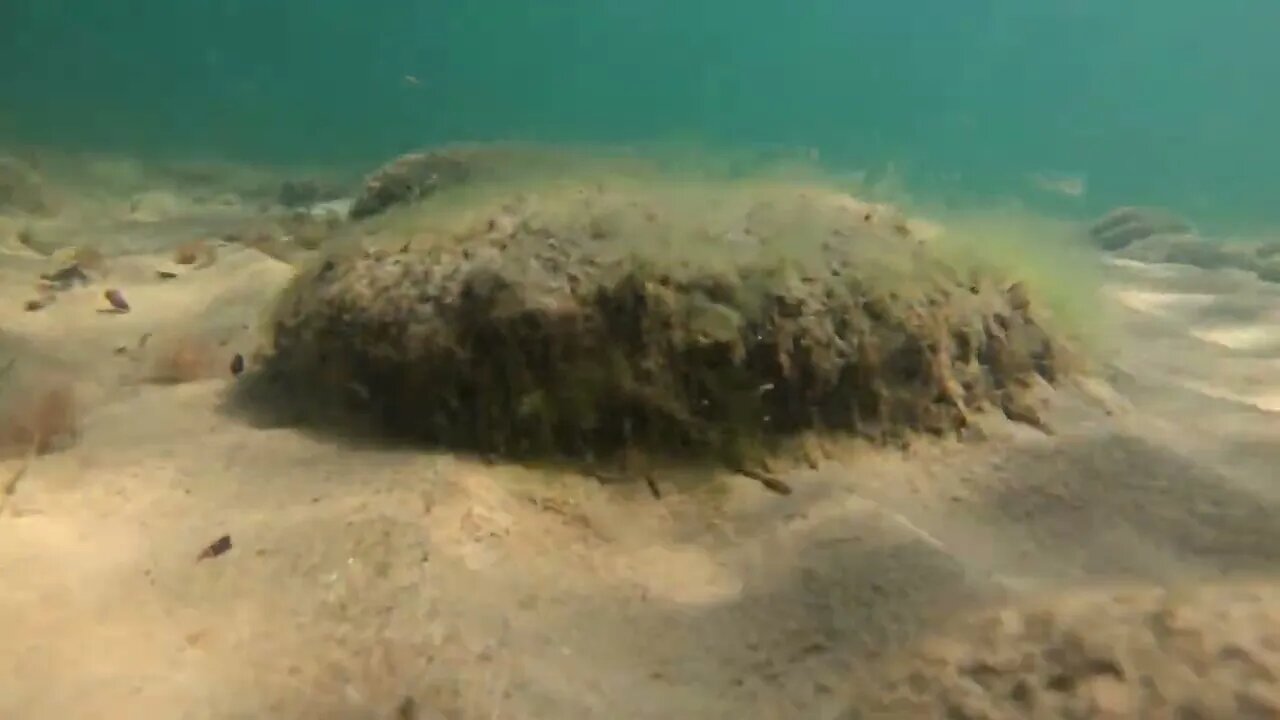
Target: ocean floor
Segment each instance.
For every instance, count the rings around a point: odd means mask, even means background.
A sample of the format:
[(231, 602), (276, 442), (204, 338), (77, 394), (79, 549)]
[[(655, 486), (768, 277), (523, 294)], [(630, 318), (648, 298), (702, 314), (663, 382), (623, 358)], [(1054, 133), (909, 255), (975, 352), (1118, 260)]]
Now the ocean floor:
[[(0, 474), (0, 717), (28, 720), (94, 718), (853, 718), (885, 668), (962, 613), (1021, 601), (1074, 596), (1088, 589), (1271, 583), (1280, 565), (1280, 287), (1245, 273), (1097, 257), (1115, 333), (1093, 377), (1060, 386), (1045, 419), (1051, 432), (987, 418), (982, 441), (918, 441), (906, 450), (839, 448), (816, 468), (786, 475), (793, 494), (780, 496), (747, 479), (722, 478), (715, 491), (687, 490), (658, 476), (659, 499), (646, 488), (350, 439), (262, 420), (230, 402), (237, 354), (252, 372), (264, 314), (309, 251), (252, 240), (265, 215), (257, 203), (217, 197), (198, 200), (167, 188), (143, 203), (94, 199), (93, 208), (28, 223), (12, 215), (0, 229), (0, 347), (8, 452)], [(38, 290), (37, 281), (74, 257), (96, 266), (88, 281), (66, 280), (66, 290)], [(21, 449), (32, 436), (52, 438), (42, 454)], [(103, 295), (118, 289), (130, 309), (121, 313)], [(1014, 717), (994, 711), (952, 717)]]

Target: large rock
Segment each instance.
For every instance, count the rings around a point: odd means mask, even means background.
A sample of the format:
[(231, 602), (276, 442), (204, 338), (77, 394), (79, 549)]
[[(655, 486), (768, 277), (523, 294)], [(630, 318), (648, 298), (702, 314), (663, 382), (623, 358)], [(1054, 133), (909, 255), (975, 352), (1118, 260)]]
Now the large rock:
[(378, 236), (389, 250), (335, 254), (299, 277), (278, 308), (269, 372), (313, 395), (354, 393), (369, 402), (391, 431), (442, 445), (517, 455), (600, 456), (633, 446), (715, 455), (734, 463), (767, 451), (773, 440), (809, 430), (844, 432), (884, 441), (917, 432), (948, 433), (964, 427), (971, 413), (993, 405), (1020, 419), (1036, 420), (1024, 394), (1041, 379), (1055, 380), (1062, 357), (1039, 323), (1025, 288), (955, 271), (899, 228), (881, 228), (842, 195), (807, 187), (773, 187), (766, 192), (696, 188), (649, 192), (626, 184), (626, 192), (575, 187), (558, 194), (517, 193), (495, 200), (487, 212), (467, 208), (478, 224), (441, 237), (439, 226), (402, 228), (403, 237)]
[(961, 720), (1200, 718), (1207, 720), (1280, 717), (1280, 589), (1265, 585), (1199, 587), (1181, 592), (1152, 588), (1089, 589), (1035, 599), (966, 616), (889, 665), (889, 671), (872, 675), (860, 689), (849, 719), (893, 718), (903, 720), (946, 718)]
[(602, 178), (642, 168), (652, 170), (651, 164), (627, 155), (604, 158), (573, 149), (501, 143), (497, 144), (461, 144), (444, 146), (400, 156), (382, 166), (369, 176), (350, 209), (349, 216), (357, 220), (380, 214), (393, 207), (410, 204), (433, 196), (446, 189), (462, 185), (528, 186), (541, 180), (560, 181), (568, 173), (594, 172)]
[(1157, 235), (1194, 236), (1196, 232), (1193, 226), (1169, 212), (1154, 208), (1132, 207), (1121, 207), (1110, 212), (1094, 223), (1088, 231), (1093, 242), (1101, 249), (1111, 251), (1119, 250), (1136, 241)]
[(1280, 242), (1225, 240), (1208, 240), (1188, 235), (1154, 235), (1132, 243), (1118, 252), (1119, 257), (1150, 263), (1168, 263), (1186, 265), (1212, 270), (1221, 269), (1234, 269), (1253, 273), (1263, 280), (1271, 282), (1280, 282)]
[(351, 219), (361, 219), (382, 213), (392, 206), (409, 203), (428, 197), (443, 188), (466, 181), (469, 173), (467, 162), (449, 153), (437, 152), (422, 152), (404, 155), (393, 160), (372, 173), (366, 180), (364, 186), (352, 205), (349, 212)]

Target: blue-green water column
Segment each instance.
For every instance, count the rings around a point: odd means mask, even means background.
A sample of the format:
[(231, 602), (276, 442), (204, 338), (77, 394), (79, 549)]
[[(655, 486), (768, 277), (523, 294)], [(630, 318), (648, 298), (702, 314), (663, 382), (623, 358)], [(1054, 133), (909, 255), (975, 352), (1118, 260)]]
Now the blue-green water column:
[(250, 160), (371, 163), (421, 143), (502, 138), (621, 142), (672, 140), (733, 146), (782, 145), (818, 149), (827, 163), (863, 167), (897, 161), (921, 187), (950, 185), (981, 193), (1024, 192), (1027, 173), (1039, 170), (1088, 173), (1091, 203), (1164, 202), (1204, 215), (1276, 220), (1280, 55), (1274, 49), (1280, 4), (1258, 0), (897, 0), (522, 0), (2, 0), (0, 15), (0, 139), (153, 154), (219, 155)]

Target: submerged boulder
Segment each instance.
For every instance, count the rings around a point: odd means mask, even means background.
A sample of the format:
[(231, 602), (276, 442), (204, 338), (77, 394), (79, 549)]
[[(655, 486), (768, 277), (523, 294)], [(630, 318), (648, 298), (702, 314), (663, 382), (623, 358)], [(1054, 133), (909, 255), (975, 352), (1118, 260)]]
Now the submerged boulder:
[[(525, 186), (545, 181), (555, 183), (568, 174), (602, 164), (602, 157), (571, 148), (550, 147), (515, 143), (463, 144), (443, 146), (402, 155), (388, 162), (369, 175), (348, 212), (351, 219), (358, 220), (381, 214), (394, 207), (410, 205), (434, 196), (445, 190), (461, 186), (489, 185)], [(625, 154), (603, 160), (609, 173), (647, 168), (649, 164)]]
[(1198, 237), (1185, 235), (1156, 235), (1133, 242), (1118, 253), (1119, 257), (1149, 263), (1165, 263), (1185, 265), (1211, 270), (1230, 269), (1252, 272), (1266, 282), (1280, 282), (1280, 241), (1205, 240)]
[(429, 196), (445, 187), (466, 181), (468, 174), (468, 165), (464, 160), (449, 153), (439, 152), (421, 152), (403, 155), (382, 166), (369, 176), (349, 211), (351, 219), (360, 219), (379, 214), (396, 205), (410, 203)]
[(1195, 236), (1196, 232), (1193, 226), (1169, 212), (1162, 209), (1138, 207), (1120, 207), (1108, 213), (1094, 223), (1089, 229), (1089, 235), (1095, 245), (1104, 250), (1113, 251), (1120, 250), (1137, 241), (1154, 236)]
[(917, 433), (949, 434), (965, 427), (971, 414), (991, 405), (1020, 420), (1035, 421), (1028, 388), (1055, 380), (1063, 362), (1059, 346), (1042, 328), (1024, 287), (957, 271), (899, 229), (880, 227), (839, 193), (784, 186), (762, 192), (680, 187), (654, 192), (626, 185), (618, 192), (593, 187), (517, 194), (463, 214), (476, 224), (455, 227), (449, 235), (423, 225), (447, 209), (424, 209), (420, 224), (407, 220), (382, 250), (335, 253), (299, 276), (277, 309), (268, 371), (308, 392), (339, 396), (356, 389), (391, 432), (450, 447), (519, 456), (603, 457), (636, 446), (672, 454), (708, 454), (736, 465), (768, 452), (776, 441), (808, 431), (846, 433), (884, 442)]

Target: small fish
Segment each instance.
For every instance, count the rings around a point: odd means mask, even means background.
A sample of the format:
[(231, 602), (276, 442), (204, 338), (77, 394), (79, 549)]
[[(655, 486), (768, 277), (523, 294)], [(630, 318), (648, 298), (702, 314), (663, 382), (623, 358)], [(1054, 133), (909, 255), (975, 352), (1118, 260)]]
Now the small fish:
[(1041, 190), (1069, 197), (1078, 198), (1084, 196), (1087, 191), (1087, 182), (1085, 176), (1053, 172), (1037, 172), (1030, 175), (1031, 183)]
[(232, 542), (229, 535), (224, 535), (211, 543), (198, 554), (197, 561), (219, 557), (232, 549)]
[(244, 371), (245, 363), (243, 355), (237, 352), (232, 359), (230, 365), (230, 370), (233, 376), (239, 376)]
[(406, 74), (402, 77), (406, 83), (413, 86), (420, 86), (422, 81), (414, 75), (410, 74)]
[(104, 292), (104, 297), (115, 312), (126, 313), (130, 311), (130, 307), (128, 303), (120, 290), (114, 289), (109, 289)]

